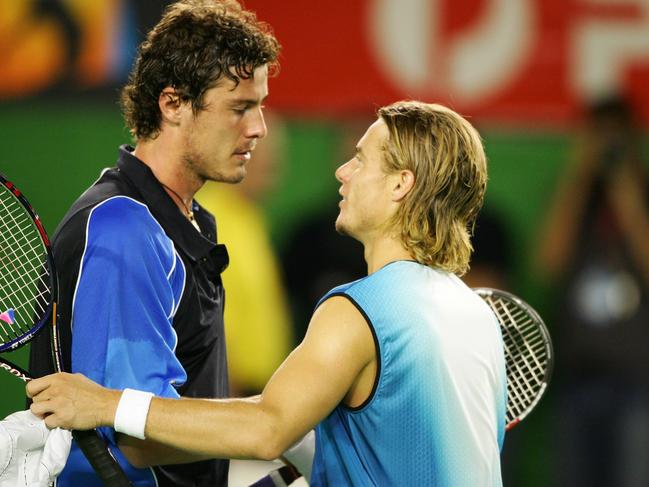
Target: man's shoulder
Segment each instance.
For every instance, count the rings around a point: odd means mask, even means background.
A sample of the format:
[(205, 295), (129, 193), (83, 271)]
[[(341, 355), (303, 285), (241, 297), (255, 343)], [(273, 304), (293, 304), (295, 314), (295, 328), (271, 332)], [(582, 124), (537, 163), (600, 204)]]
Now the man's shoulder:
[(94, 207), (100, 203), (114, 196), (121, 195), (131, 197), (135, 197), (134, 191), (124, 179), (118, 170), (112, 168), (108, 168), (103, 170), (100, 176), (89, 188), (84, 191), (70, 207), (58, 226), (55, 235), (63, 228), (70, 224), (85, 224), (89, 214)]
[(138, 240), (162, 237), (166, 235), (162, 227), (153, 215), (146, 204), (130, 196), (120, 195), (114, 195), (83, 208), (71, 217), (67, 223), (60, 230), (57, 234), (57, 239), (72, 234), (83, 234), (86, 239), (102, 240), (109, 237), (121, 241), (133, 243)]
[(121, 178), (118, 171), (112, 169), (104, 171), (100, 178), (81, 195), (70, 208), (58, 226), (53, 238), (54, 249), (68, 248), (86, 244), (91, 233), (95, 239), (107, 238), (114, 235), (116, 240), (122, 240), (126, 241), (134, 237), (152, 234), (164, 234), (163, 230), (146, 205), (140, 198), (135, 189)]
[(368, 275), (364, 277), (347, 283), (345, 283), (337, 286), (328, 291), (326, 294), (321, 297), (316, 307), (319, 307), (322, 303), (330, 298), (337, 296), (348, 296), (351, 289), (355, 286), (367, 279)]
[(368, 275), (350, 282), (332, 288), (325, 296), (348, 294), (352, 295), (365, 290), (373, 291), (384, 287), (388, 290), (396, 291), (395, 283), (399, 284), (403, 281), (410, 281), (417, 278), (417, 274), (427, 273), (430, 270), (426, 267), (413, 261), (393, 261), (374, 272)]

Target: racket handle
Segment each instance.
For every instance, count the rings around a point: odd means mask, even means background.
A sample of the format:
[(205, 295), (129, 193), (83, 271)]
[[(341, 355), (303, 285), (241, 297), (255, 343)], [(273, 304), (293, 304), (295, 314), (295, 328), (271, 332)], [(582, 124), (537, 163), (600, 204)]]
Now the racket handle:
[(132, 487), (132, 484), (97, 432), (96, 430), (82, 431), (75, 431), (71, 432), (78, 445), (89, 462), (106, 487)]

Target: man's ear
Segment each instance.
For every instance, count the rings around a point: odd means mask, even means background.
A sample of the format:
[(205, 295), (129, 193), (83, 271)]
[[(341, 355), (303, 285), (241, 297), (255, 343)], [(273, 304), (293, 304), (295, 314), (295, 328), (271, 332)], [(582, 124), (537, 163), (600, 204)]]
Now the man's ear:
[(159, 95), (159, 99), (158, 101), (162, 119), (162, 121), (176, 126), (180, 121), (180, 115), (183, 104), (180, 96), (174, 88), (170, 87), (165, 87)]
[(402, 200), (407, 196), (414, 186), (415, 182), (415, 177), (412, 171), (408, 170), (402, 170), (393, 175), (392, 195), (392, 199), (394, 202), (398, 202)]

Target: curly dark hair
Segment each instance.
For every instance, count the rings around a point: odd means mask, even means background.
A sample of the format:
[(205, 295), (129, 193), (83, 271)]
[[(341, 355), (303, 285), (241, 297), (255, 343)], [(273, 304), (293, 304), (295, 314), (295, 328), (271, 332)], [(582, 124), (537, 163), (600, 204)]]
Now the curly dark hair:
[(240, 80), (252, 78), (255, 68), (268, 64), (272, 75), (277, 71), (280, 46), (267, 23), (258, 21), (254, 12), (244, 10), (236, 0), (182, 0), (169, 6), (158, 24), (149, 32), (145, 41), (140, 45), (137, 57), (128, 81), (121, 94), (121, 104), (127, 127), (135, 138), (155, 138), (160, 131), (161, 113), (158, 105), (159, 95), (166, 86), (174, 87), (183, 101), (190, 102), (195, 113), (203, 109), (205, 92), (224, 76), (238, 84)]

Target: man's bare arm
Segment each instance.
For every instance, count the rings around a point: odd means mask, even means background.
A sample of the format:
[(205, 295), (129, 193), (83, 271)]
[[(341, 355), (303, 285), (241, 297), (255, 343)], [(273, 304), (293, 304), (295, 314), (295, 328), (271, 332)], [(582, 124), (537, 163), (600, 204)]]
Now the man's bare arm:
[[(359, 311), (344, 297), (333, 297), (322, 304), (314, 314), (302, 344), (296, 348), (275, 373), (259, 397), (244, 399), (227, 399), (219, 400), (154, 398), (148, 414), (145, 431), (147, 439), (204, 458), (251, 458), (274, 459), (328, 415), (358, 383), (357, 377), (375, 362), (375, 349), (371, 331)], [(74, 429), (87, 429), (99, 426), (112, 426), (121, 392), (103, 388), (78, 375), (58, 374), (34, 381), (28, 385), (28, 393), (35, 398), (31, 409), (37, 415), (47, 415), (46, 422), (50, 427), (59, 426)]]
[(557, 190), (549, 204), (549, 210), (541, 227), (541, 231), (538, 237), (538, 246), (536, 250), (535, 267), (539, 275), (550, 281), (560, 276), (577, 251), (580, 228), (580, 223), (585, 213), (588, 200), (598, 170), (597, 163), (597, 152), (593, 147), (586, 148), (592, 141), (588, 139), (582, 141), (582, 145), (576, 153), (558, 182)]
[(649, 252), (647, 252), (647, 242), (649, 242), (649, 213), (647, 206), (646, 182), (644, 175), (635, 170), (631, 163), (622, 164), (613, 175), (607, 189), (607, 195), (612, 207), (616, 213), (624, 237), (631, 255), (644, 280), (645, 285), (649, 287)]

